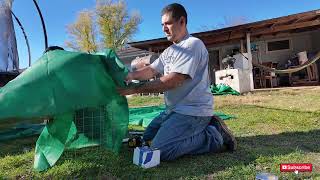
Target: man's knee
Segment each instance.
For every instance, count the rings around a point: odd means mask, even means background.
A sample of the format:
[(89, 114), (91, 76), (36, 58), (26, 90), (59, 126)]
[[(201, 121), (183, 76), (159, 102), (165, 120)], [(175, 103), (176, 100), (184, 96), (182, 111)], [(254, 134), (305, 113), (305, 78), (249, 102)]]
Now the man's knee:
[(179, 150), (178, 152), (178, 148), (175, 144), (162, 146), (163, 147), (158, 146), (155, 144), (151, 143), (151, 148), (155, 149), (159, 149), (160, 151), (160, 157), (161, 161), (169, 161), (174, 160), (183, 155)]

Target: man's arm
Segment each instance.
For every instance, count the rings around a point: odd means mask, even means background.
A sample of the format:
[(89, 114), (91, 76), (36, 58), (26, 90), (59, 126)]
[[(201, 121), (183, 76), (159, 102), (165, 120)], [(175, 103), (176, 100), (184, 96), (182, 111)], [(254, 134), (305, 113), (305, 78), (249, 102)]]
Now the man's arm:
[(157, 71), (149, 66), (146, 66), (138, 70), (133, 72), (129, 72), (127, 77), (126, 80), (130, 82), (130, 81), (135, 80), (146, 80), (150, 79), (154, 77), (158, 74), (160, 74)]
[(137, 87), (135, 87), (124, 89), (118, 89), (118, 92), (122, 95), (126, 95), (138, 93), (159, 93), (173, 89), (178, 87), (181, 86), (186, 79), (191, 78), (187, 75), (182, 74), (178, 73), (174, 73), (174, 72), (164, 76), (159, 79), (153, 81), (147, 82)]

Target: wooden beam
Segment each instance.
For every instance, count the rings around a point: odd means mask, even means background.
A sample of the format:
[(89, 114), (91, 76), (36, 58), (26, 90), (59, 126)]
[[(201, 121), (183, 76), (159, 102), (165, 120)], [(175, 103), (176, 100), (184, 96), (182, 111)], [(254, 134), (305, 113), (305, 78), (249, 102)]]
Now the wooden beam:
[(286, 23), (293, 20), (302, 18), (303, 17), (313, 17), (319, 15), (320, 10), (316, 11), (315, 9), (315, 11), (311, 11), (297, 14), (281, 17), (255, 22), (228, 28), (221, 29), (205, 32), (198, 33), (194, 33), (195, 36), (197, 37), (212, 36), (210, 35), (225, 33), (231, 31), (246, 31), (251, 28), (253, 29), (257, 29), (262, 28), (269, 26), (269, 27), (273, 25), (274, 24), (279, 24)]
[(236, 41), (240, 41), (241, 39), (245, 39), (245, 33), (241, 32), (235, 32), (230, 35), (229, 33), (219, 34), (221, 35), (215, 35), (203, 37), (199, 38), (206, 44), (212, 44), (224, 42)]
[(273, 27), (275, 28), (266, 29), (258, 31), (252, 31), (252, 36), (262, 35), (265, 34), (269, 34), (276, 33), (278, 32), (291, 30), (296, 29), (310, 27), (320, 25), (320, 21), (318, 18), (317, 20), (305, 22), (298, 23), (287, 25), (279, 26)]

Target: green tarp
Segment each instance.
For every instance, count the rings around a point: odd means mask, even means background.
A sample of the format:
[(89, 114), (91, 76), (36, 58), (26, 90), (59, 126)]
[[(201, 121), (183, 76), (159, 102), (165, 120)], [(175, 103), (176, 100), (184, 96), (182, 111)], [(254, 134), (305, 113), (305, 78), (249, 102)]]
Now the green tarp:
[[(59, 50), (47, 52), (33, 65), (4, 87), (0, 89), (0, 121), (9, 118), (21, 119), (35, 117), (50, 117), (50, 121), (43, 130), (37, 142), (34, 166), (35, 169), (41, 171), (53, 166), (59, 158), (64, 150), (68, 148), (76, 148), (94, 145), (99, 143), (114, 152), (118, 152), (121, 146), (121, 143), (126, 133), (128, 124), (128, 107), (126, 98), (118, 94), (115, 89), (118, 86), (125, 87), (124, 80), (128, 72), (127, 68), (121, 63), (113, 50), (107, 50), (103, 53), (94, 55), (83, 53), (71, 52)], [(104, 131), (103, 136), (98, 139), (88, 138), (88, 132), (78, 129), (75, 122), (76, 111), (83, 111), (83, 116), (88, 108), (94, 113), (104, 112), (100, 118), (92, 117), (91, 120), (94, 123), (96, 119), (101, 120), (102, 116), (105, 120), (103, 125)]]
[[(163, 105), (159, 105), (161, 106), (150, 106), (144, 107), (130, 108), (129, 111), (129, 124), (132, 125), (136, 125), (146, 127), (149, 125), (153, 118), (154, 118), (160, 114), (161, 112), (165, 110), (165, 106)], [(226, 120), (233, 118), (235, 118), (235, 116), (229, 115), (227, 115), (221, 112), (215, 112), (212, 114), (219, 116), (221, 119)]]
[(150, 106), (146, 107), (130, 108), (129, 111), (129, 124), (132, 125), (136, 125), (146, 127), (149, 125), (153, 118), (154, 118), (160, 114), (160, 112), (164, 111), (165, 110), (165, 106), (163, 105), (159, 106)]
[[(147, 127), (153, 119), (157, 116), (163, 111), (165, 110), (165, 106), (163, 105), (159, 105), (161, 106), (152, 106), (132, 108), (129, 108), (129, 125), (135, 125), (145, 127)], [(0, 132), (0, 142), (2, 141), (6, 141), (12, 139), (22, 138), (34, 135), (39, 135), (41, 132), (44, 126), (44, 124), (33, 124), (21, 123), (23, 124), (19, 124), (12, 129), (6, 131)], [(214, 112), (214, 115), (218, 115), (221, 119), (226, 120), (233, 118), (237, 118), (236, 117), (232, 115), (228, 115), (221, 112)], [(91, 128), (90, 123), (92, 123), (91, 119), (87, 119), (81, 123), (85, 123), (83, 127)], [(93, 124), (96, 125), (92, 128), (99, 130), (101, 129), (100, 125), (104, 123), (100, 122), (99, 121), (99, 119), (93, 120), (99, 123)], [(86, 111), (82, 110), (76, 112), (77, 114), (85, 112), (85, 114), (90, 114), (95, 113), (95, 112), (89, 109), (84, 110)], [(92, 137), (100, 134), (96, 134), (98, 131), (96, 133), (92, 132), (94, 134), (90, 134), (86, 136)], [(84, 129), (84, 133), (89, 132), (91, 131), (90, 130)], [(81, 125), (75, 125), (78, 127)], [(96, 112), (100, 112), (102, 111), (98, 111)]]
[(217, 85), (211, 85), (210, 88), (212, 94), (215, 95), (225, 95), (229, 94), (234, 95), (240, 95), (240, 93), (233, 89), (229, 86), (224, 84), (219, 84)]
[(45, 125), (46, 124), (35, 124), (25, 123), (21, 123), (8, 130), (2, 131), (0, 133), (0, 142), (20, 138), (33, 136), (38, 135), (41, 133)]

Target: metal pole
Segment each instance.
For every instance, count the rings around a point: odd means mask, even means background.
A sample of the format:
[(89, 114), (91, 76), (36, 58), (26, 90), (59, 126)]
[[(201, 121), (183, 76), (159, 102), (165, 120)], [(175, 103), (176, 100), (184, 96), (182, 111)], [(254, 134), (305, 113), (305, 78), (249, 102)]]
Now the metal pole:
[(29, 42), (26, 34), (22, 25), (20, 21), (15, 14), (11, 11), (12, 14), (20, 27), (22, 31), (25, 38), (26, 43), (28, 50), (29, 65), (30, 68), (31, 65), (31, 54)]
[(36, 7), (41, 20), (43, 30), (45, 42), (45, 49), (49, 48), (48, 47), (48, 45), (47, 34), (45, 24), (42, 14), (38, 5), (36, 1), (34, 0), (33, 1)]

